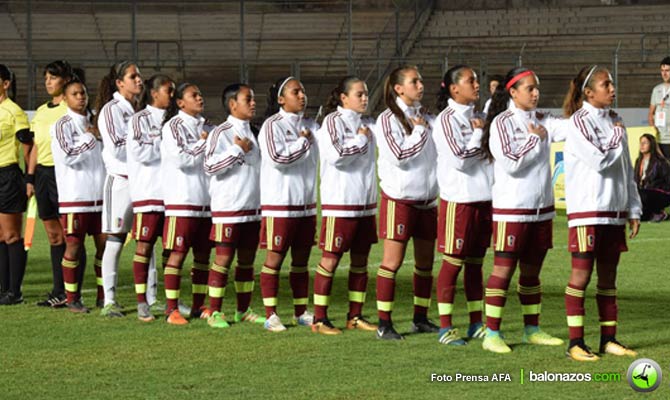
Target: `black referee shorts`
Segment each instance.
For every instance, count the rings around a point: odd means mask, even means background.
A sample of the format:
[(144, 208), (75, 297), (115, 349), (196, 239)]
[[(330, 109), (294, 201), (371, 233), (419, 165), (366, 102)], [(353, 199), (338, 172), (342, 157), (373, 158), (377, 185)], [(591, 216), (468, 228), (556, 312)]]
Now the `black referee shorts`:
[(37, 165), (35, 172), (35, 186), (34, 186), (39, 218), (43, 220), (58, 219), (59, 217), (59, 207), (57, 186), (55, 176), (55, 168), (52, 166)]
[(11, 165), (0, 168), (0, 213), (11, 214), (25, 212), (27, 202), (26, 187), (22, 171), (16, 163)]

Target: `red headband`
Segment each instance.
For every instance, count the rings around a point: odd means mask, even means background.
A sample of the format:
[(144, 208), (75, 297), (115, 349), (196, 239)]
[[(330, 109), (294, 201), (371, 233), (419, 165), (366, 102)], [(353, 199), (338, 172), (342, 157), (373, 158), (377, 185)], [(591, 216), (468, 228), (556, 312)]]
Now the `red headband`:
[(521, 79), (525, 77), (530, 75), (534, 75), (534, 72), (531, 70), (527, 70), (525, 71), (520, 73), (515, 76), (506, 84), (505, 88), (508, 92), (512, 86)]

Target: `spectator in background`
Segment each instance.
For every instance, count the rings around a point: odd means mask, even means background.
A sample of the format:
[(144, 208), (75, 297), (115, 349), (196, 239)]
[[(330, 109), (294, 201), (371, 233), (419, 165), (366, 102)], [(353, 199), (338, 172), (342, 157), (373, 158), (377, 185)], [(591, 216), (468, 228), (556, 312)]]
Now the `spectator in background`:
[(654, 135), (646, 133), (640, 137), (640, 152), (635, 164), (635, 179), (642, 204), (643, 213), (641, 218), (643, 221), (648, 220), (655, 222), (660, 222), (669, 218), (668, 214), (664, 210), (670, 203), (670, 164), (661, 152), (658, 146)]
[(493, 94), (500, 83), (501, 82), (502, 82), (504, 78), (500, 75), (492, 75), (489, 79), (489, 87), (488, 85), (490, 95), (489, 99), (485, 102), (485, 105), (483, 111), (486, 115), (488, 112), (489, 108), (493, 95)]
[(648, 117), (648, 122), (650, 126), (654, 126), (656, 129), (661, 151), (666, 158), (670, 156), (670, 57), (665, 57), (660, 64), (661, 76), (664, 82), (655, 86), (652, 92)]

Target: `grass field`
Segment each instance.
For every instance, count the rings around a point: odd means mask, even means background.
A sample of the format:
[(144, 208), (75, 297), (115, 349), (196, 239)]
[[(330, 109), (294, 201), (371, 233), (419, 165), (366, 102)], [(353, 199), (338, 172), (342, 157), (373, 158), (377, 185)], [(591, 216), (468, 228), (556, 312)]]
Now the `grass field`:
[[(292, 328), (281, 334), (266, 333), (260, 326), (235, 325), (225, 330), (214, 330), (198, 319), (185, 327), (168, 326), (161, 320), (146, 324), (136, 320), (132, 289), (131, 256), (134, 245), (127, 247), (122, 258), (119, 301), (132, 311), (123, 321), (100, 318), (97, 308), (90, 315), (73, 315), (66, 311), (38, 308), (33, 304), (51, 288), (48, 245), (40, 225), (31, 251), (24, 287), (25, 304), (0, 308), (0, 333), (3, 344), (0, 353), (0, 399), (65, 398), (69, 399), (184, 398), (311, 398), (328, 399), (363, 398), (548, 399), (574, 399), (669, 398), (670, 392), (667, 375), (660, 388), (651, 394), (638, 394), (629, 387), (625, 375), (632, 360), (606, 356), (600, 362), (589, 364), (571, 362), (564, 357), (565, 348), (521, 345), (522, 323), (517, 297), (510, 295), (504, 315), (503, 329), (514, 350), (511, 355), (497, 355), (482, 351), (479, 340), (459, 349), (440, 345), (435, 335), (408, 335), (405, 341), (389, 343), (376, 340), (371, 333), (347, 331), (337, 338), (315, 335), (305, 328)], [(644, 224), (637, 239), (629, 242), (630, 251), (623, 256), (619, 276), (620, 340), (639, 351), (640, 356), (654, 359), (665, 369), (670, 365), (669, 291), (668, 286), (669, 224)], [(542, 275), (544, 295), (542, 323), (546, 331), (566, 339), (563, 294), (569, 273), (569, 256), (566, 250), (567, 232), (565, 216), (555, 219), (554, 248), (548, 255)], [(528, 371), (621, 373), (621, 381), (605, 383), (550, 383), (528, 382)], [(411, 314), (411, 261), (399, 272), (394, 319), (401, 333), (409, 330)], [(337, 327), (345, 325), (347, 256), (335, 279), (331, 317)], [(431, 382), (431, 373), (452, 375), (510, 373), (511, 382), (494, 383)], [(587, 291), (586, 341), (596, 349), (598, 344), (598, 326), (595, 302), (595, 283)], [(380, 245), (373, 247), (366, 314), (376, 319), (374, 307), (374, 277), (381, 255)], [(284, 321), (290, 321), (291, 306), (286, 267), (281, 280), (279, 312)], [(462, 286), (459, 282), (454, 323), (464, 331), (468, 324)], [(88, 267), (84, 299), (90, 306), (95, 300), (93, 269)], [(232, 313), (234, 297), (229, 295), (224, 302), (224, 311)], [(253, 303), (258, 311), (262, 311), (258, 284)], [(190, 302), (188, 279), (184, 279), (183, 298)], [(491, 272), (491, 255), (485, 261), (485, 277)], [(313, 250), (310, 266), (315, 267), (319, 253)], [(434, 302), (430, 314), (437, 321), (437, 313)], [(527, 372), (521, 385), (521, 367)], [(264, 258), (263, 252), (259, 252), (256, 265)]]

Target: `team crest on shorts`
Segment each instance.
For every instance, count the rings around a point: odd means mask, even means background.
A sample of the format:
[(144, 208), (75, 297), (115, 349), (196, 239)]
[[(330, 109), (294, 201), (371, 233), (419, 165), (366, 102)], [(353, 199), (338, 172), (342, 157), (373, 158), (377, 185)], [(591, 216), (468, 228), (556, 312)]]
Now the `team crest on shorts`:
[(403, 224), (398, 224), (397, 227), (397, 233), (398, 235), (402, 235), (405, 231), (405, 225)]
[(148, 236), (149, 230), (150, 229), (146, 226), (145, 226), (143, 227), (142, 227), (141, 231), (141, 235), (144, 236)]
[(177, 246), (182, 246), (183, 242), (184, 242), (184, 238), (181, 236), (177, 236), (175, 241)]
[(340, 248), (342, 246), (343, 238), (341, 236), (337, 236), (334, 241), (335, 247)]
[(455, 244), (456, 244), (456, 248), (460, 250), (463, 246), (464, 240), (459, 238), (460, 239), (456, 239)]
[(224, 234), (226, 238), (231, 238), (232, 234), (232, 227), (226, 227), (224, 231)]
[(274, 246), (278, 247), (281, 246), (282, 240), (282, 236), (278, 235), (274, 236)]
[(595, 238), (594, 235), (587, 235), (587, 244), (589, 247), (593, 247), (595, 242)]
[(509, 247), (513, 247), (515, 242), (515, 237), (514, 235), (511, 235), (507, 236), (507, 244)]
[(79, 228), (79, 220), (77, 219), (73, 219), (73, 224), (74, 230), (78, 230)]

